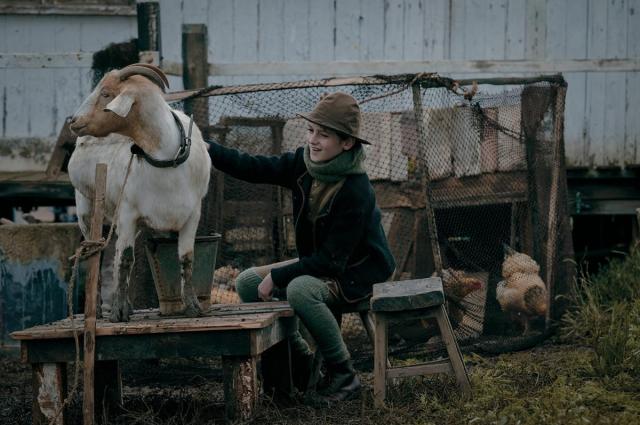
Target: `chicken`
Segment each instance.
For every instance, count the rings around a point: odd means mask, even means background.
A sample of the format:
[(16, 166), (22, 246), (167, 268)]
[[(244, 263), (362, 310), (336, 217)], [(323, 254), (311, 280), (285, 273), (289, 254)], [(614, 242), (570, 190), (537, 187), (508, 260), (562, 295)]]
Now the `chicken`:
[(461, 304), (461, 300), (469, 294), (482, 288), (483, 284), (481, 280), (470, 276), (466, 275), (464, 271), (448, 268), (442, 270), (441, 274), (447, 309), (448, 314), (453, 327), (456, 328), (462, 321), (465, 311), (465, 307)]
[[(483, 286), (483, 281), (474, 277), (469, 276), (465, 271), (448, 268), (443, 270), (440, 274), (443, 284), (443, 289), (447, 311), (453, 328), (456, 329), (460, 324), (464, 315), (468, 313), (474, 307), (463, 298), (475, 291), (480, 290)], [(435, 319), (418, 319), (414, 321), (403, 322), (399, 324), (392, 324), (389, 333), (409, 343), (426, 342), (431, 338), (440, 334), (439, 329)], [(439, 275), (435, 273), (431, 276), (435, 277)]]
[(520, 253), (505, 245), (505, 259), (502, 265), (502, 275), (504, 280), (498, 283), (496, 290), (496, 297), (503, 311), (509, 314), (513, 320), (520, 322), (523, 327), (523, 334), (526, 335), (530, 329), (530, 321), (538, 317), (545, 316), (548, 310), (547, 289), (539, 274), (540, 268), (536, 261), (524, 253)]
[(232, 289), (235, 287), (235, 280), (240, 272), (240, 270), (234, 267), (228, 265), (219, 268), (215, 270), (214, 275), (214, 285), (228, 287)]

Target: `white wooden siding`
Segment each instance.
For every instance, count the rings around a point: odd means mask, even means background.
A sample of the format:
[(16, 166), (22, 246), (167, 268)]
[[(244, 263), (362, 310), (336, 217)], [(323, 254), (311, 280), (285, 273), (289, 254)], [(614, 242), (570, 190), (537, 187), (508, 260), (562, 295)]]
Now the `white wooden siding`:
[[(181, 63), (181, 28), (184, 23), (207, 23), (209, 38), (208, 61), (224, 70), (230, 70), (224, 65), (289, 63), (293, 64), (344, 61), (449, 61), (492, 60), (553, 62), (576, 59), (591, 60), (617, 58), (631, 60), (631, 71), (605, 72), (567, 72), (568, 89), (565, 116), (565, 141), (568, 164), (572, 166), (609, 166), (640, 165), (640, 73), (637, 69), (640, 52), (640, 0), (216, 0), (160, 0), (163, 58), (168, 62)], [(72, 112), (89, 90), (89, 70), (85, 67), (46, 69), (13, 69), (0, 66), (0, 112), (2, 137), (51, 137), (56, 134), (64, 117)], [(0, 15), (0, 52), (93, 52), (113, 41), (122, 41), (136, 36), (135, 17), (117, 16), (36, 16)], [(242, 75), (212, 75), (209, 84), (230, 84), (277, 81), (330, 76), (313, 67), (294, 75), (264, 74), (265, 66), (254, 66)], [(170, 76), (172, 90), (182, 89), (180, 76)], [(457, 72), (450, 77), (470, 76)], [(37, 102), (25, 100), (35, 98), (48, 100)], [(396, 72), (405, 72), (401, 65)]]

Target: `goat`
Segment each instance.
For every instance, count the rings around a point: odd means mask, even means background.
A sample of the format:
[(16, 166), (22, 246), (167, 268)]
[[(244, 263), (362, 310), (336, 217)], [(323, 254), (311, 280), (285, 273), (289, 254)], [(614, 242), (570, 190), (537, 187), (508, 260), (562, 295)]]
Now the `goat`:
[[(183, 113), (169, 107), (162, 96), (169, 81), (160, 69), (146, 64), (135, 64), (106, 74), (72, 117), (70, 127), (79, 137), (68, 165), (69, 177), (74, 187), (79, 225), (84, 236), (88, 237), (88, 225), (90, 221), (91, 199), (94, 192), (94, 171), (97, 163), (105, 163), (109, 166), (105, 200), (105, 216), (115, 221), (117, 237), (113, 276), (116, 287), (111, 304), (110, 321), (128, 321), (132, 309), (128, 295), (129, 277), (134, 260), (133, 251), (138, 225), (141, 221), (154, 230), (178, 232), (178, 255), (181, 266), (181, 294), (186, 316), (195, 317), (202, 312), (191, 282), (195, 236), (201, 212), (201, 202), (207, 191), (212, 163), (200, 131), (194, 124), (190, 146), (184, 130), (191, 132), (192, 121)], [(134, 151), (139, 156), (131, 165), (130, 174), (123, 192), (119, 211), (115, 217), (118, 199), (125, 177), (130, 157)]]

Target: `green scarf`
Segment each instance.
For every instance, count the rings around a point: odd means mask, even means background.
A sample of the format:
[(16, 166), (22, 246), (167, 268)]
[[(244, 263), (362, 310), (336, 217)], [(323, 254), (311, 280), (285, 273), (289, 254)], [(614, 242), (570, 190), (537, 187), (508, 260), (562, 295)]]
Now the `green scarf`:
[(304, 161), (308, 171), (313, 178), (323, 182), (336, 182), (344, 178), (348, 175), (357, 174), (365, 174), (364, 161), (366, 156), (364, 150), (361, 145), (355, 147), (349, 150), (343, 152), (329, 161), (319, 162), (312, 161), (310, 157), (310, 149), (307, 144), (304, 149)]

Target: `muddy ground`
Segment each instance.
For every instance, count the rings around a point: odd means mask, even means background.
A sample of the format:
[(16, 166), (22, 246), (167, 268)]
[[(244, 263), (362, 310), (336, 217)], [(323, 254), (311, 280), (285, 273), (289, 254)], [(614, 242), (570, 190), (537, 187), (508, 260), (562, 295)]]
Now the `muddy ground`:
[[(359, 398), (330, 409), (317, 409), (306, 406), (298, 400), (273, 399), (269, 394), (262, 394), (257, 415), (250, 423), (261, 424), (383, 424), (387, 425), (426, 424), (518, 424), (522, 425), (553, 424), (607, 424), (634, 425), (640, 423), (640, 381), (635, 373), (622, 373), (616, 376), (599, 376), (592, 368), (593, 351), (585, 347), (558, 344), (552, 340), (547, 340), (530, 349), (497, 355), (466, 353), (465, 358), (472, 382), (473, 399), (462, 398), (452, 378), (435, 376), (404, 379), (388, 388), (387, 407), (375, 410), (372, 400), (371, 352), (367, 342), (357, 345), (358, 349), (350, 342), (356, 366), (364, 383), (364, 389)], [(202, 359), (180, 360), (123, 362), (124, 410), (104, 422), (109, 424), (186, 425), (223, 423), (222, 373), (219, 361)], [(20, 363), (17, 350), (0, 350), (0, 424), (31, 424), (31, 372), (29, 366)], [(68, 417), (70, 424), (81, 424), (81, 395), (77, 393), (70, 406)], [(413, 348), (394, 360), (394, 364), (410, 364), (423, 359), (420, 350)], [(71, 366), (68, 371), (71, 384), (73, 370)]]

